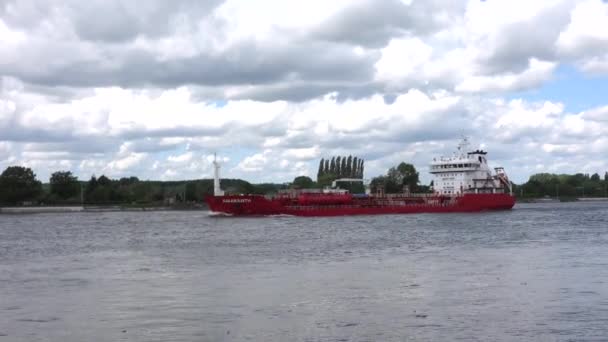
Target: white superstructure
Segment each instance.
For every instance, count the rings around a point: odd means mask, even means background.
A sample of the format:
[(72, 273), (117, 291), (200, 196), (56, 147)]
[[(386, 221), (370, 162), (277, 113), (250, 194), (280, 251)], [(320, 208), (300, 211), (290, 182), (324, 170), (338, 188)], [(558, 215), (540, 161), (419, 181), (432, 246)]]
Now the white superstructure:
[(459, 195), (467, 193), (503, 193), (507, 190), (510, 194), (512, 190), (511, 184), (503, 168), (499, 167), (495, 168), (493, 173), (486, 160), (487, 153), (479, 149), (468, 153), (469, 143), (467, 138), (463, 138), (463, 141), (458, 145), (458, 150), (453, 156), (449, 157), (434, 158), (430, 166), (430, 173), (434, 176), (433, 183), (433, 192), (444, 195)]
[(214, 167), (214, 196), (224, 196), (224, 191), (221, 189), (220, 184), (220, 178), (219, 171), (221, 166), (220, 165), (218, 161), (217, 160), (215, 152), (214, 155), (213, 163)]

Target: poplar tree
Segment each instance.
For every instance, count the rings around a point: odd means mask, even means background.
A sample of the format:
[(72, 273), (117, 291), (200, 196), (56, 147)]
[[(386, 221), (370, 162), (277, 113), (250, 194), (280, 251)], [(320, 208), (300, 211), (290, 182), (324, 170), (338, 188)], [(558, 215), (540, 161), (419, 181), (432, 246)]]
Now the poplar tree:
[(362, 179), (364, 176), (364, 160), (361, 160), (360, 173)]
[(335, 175), (336, 174), (335, 172), (336, 170), (335, 157), (332, 157), (330, 164), (329, 174), (330, 173)]
[(317, 180), (319, 180), (323, 174), (324, 170), (324, 161), (323, 157), (320, 161), (317, 176)]
[(353, 159), (353, 165), (351, 173), (351, 177), (356, 178), (358, 177), (358, 170), (359, 166), (358, 161), (359, 161), (357, 157), (355, 156)]
[(351, 176), (352, 166), (352, 156), (349, 155), (347, 159), (346, 171), (345, 174), (349, 177)]
[(335, 174), (337, 178), (341, 178), (342, 176), (343, 171), (344, 171), (341, 165), (341, 158), (342, 157), (338, 156), (336, 158), (336, 170)]
[(342, 157), (341, 164), (341, 169), (344, 175), (344, 172), (345, 174), (347, 168), (346, 163), (347, 162), (346, 157)]

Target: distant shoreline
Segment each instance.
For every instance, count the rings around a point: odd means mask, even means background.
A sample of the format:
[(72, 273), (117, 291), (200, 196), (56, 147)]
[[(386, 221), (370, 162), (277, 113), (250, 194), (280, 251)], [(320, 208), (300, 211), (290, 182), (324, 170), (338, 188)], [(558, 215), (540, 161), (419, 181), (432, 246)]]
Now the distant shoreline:
[(175, 211), (208, 210), (207, 205), (201, 205), (199, 206), (152, 206), (148, 207), (110, 206), (31, 206), (9, 207), (0, 207), (0, 214), (26, 214), (49, 213), (69, 213), (92, 212), (130, 212), (153, 211)]
[(547, 198), (530, 198), (518, 199), (517, 202), (522, 203), (548, 203), (569, 202), (603, 202), (608, 201), (608, 197), (562, 197), (560, 198), (551, 197)]

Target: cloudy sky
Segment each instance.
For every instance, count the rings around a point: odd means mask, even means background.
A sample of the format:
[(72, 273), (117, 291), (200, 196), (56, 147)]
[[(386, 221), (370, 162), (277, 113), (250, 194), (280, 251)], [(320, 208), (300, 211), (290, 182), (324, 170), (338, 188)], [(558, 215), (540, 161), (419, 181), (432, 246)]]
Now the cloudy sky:
[(81, 178), (104, 174), (114, 177), (135, 175), (142, 179), (193, 179), (211, 176), (210, 156), (215, 150), (224, 161), (223, 176), (243, 178), (253, 182), (286, 182), (301, 174), (315, 175), (320, 157), (353, 154), (366, 159), (366, 178), (374, 177), (400, 161), (413, 162), (428, 182), (427, 164), (433, 156), (450, 153), (463, 133), (469, 136), (475, 145), (489, 150), (493, 166), (504, 165), (514, 181), (522, 182), (535, 172), (608, 172), (608, 3), (598, 0), (469, 0), (317, 0), (297, 1), (275, 0), (0, 0), (0, 169), (10, 165), (29, 165), (44, 182), (55, 170), (71, 170)]

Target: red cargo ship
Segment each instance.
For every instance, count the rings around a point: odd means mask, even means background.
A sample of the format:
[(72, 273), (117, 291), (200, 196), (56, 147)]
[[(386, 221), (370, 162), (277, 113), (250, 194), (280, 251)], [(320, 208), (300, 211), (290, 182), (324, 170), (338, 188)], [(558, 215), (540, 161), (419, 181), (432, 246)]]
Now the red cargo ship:
[(218, 213), (241, 216), (272, 215), (321, 216), (361, 215), (423, 213), (476, 212), (486, 210), (510, 210), (515, 202), (512, 192), (512, 185), (503, 168), (499, 167), (492, 172), (487, 163), (486, 152), (479, 150), (467, 152), (468, 142), (465, 138), (453, 156), (434, 159), (430, 167), (430, 172), (434, 177), (433, 193), (423, 194), (404, 193), (400, 194), (351, 194), (339, 189), (327, 189), (321, 190), (313, 189), (285, 191), (274, 196), (250, 195), (224, 195), (219, 185), (219, 165), (215, 160), (214, 196), (208, 196), (206, 200), (211, 210)]

